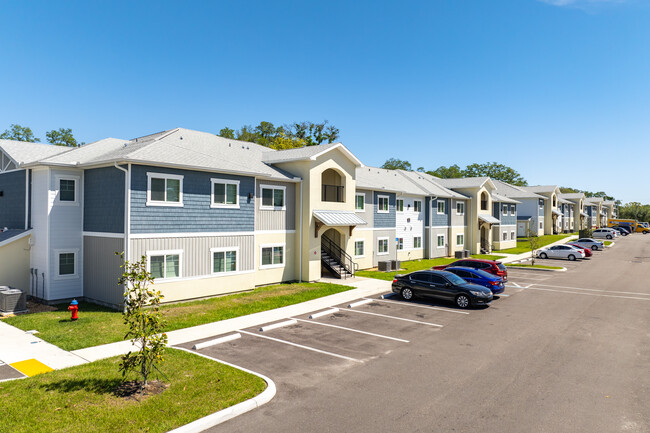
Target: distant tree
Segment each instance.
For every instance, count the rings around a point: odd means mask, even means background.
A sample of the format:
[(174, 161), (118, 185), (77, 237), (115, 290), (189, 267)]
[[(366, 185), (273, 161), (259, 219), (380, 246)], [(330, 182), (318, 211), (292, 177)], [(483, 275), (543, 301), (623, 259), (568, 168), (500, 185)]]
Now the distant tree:
[(485, 176), (518, 186), (526, 186), (527, 182), (518, 172), (511, 168), (495, 162), (480, 164), (476, 163), (468, 165), (464, 171), (464, 177), (478, 177)]
[(61, 128), (57, 130), (52, 130), (45, 133), (49, 143), (59, 146), (78, 147), (84, 144), (83, 142), (79, 143), (77, 141), (74, 137), (70, 128)]
[(560, 189), (561, 193), (565, 194), (570, 193), (578, 193), (581, 191), (568, 187), (560, 187)]
[(308, 146), (315, 145), (319, 145), (323, 143), (334, 143), (339, 137), (340, 130), (332, 125), (328, 125), (329, 122), (326, 120), (320, 123), (308, 122), (295, 122), (286, 128), (289, 134), (294, 137), (304, 141)]
[(0, 139), (13, 140), (27, 142), (40, 142), (40, 139), (35, 137), (31, 129), (31, 128), (22, 126), (17, 124), (12, 124), (9, 129), (5, 130), (1, 135), (0, 133)]
[(225, 127), (221, 129), (218, 135), (225, 138), (231, 139), (235, 139), (235, 132), (233, 129), (226, 127)]
[(412, 169), (411, 163), (405, 160), (401, 160), (396, 158), (389, 158), (380, 168), (391, 170), (395, 170), (399, 169), (407, 171), (411, 171)]
[(236, 131), (228, 127), (222, 128), (218, 135), (227, 138), (251, 142), (276, 149), (286, 149), (320, 144), (334, 142), (339, 138), (339, 130), (332, 125), (328, 125), (328, 120), (320, 123), (308, 122), (296, 122), (292, 124), (283, 126), (276, 126), (272, 123), (267, 121), (263, 121), (255, 127), (246, 124)]
[(561, 193), (581, 193), (585, 194), (585, 197), (589, 198), (596, 197), (600, 197), (605, 200), (609, 200), (613, 201), (617, 200), (613, 196), (609, 195), (605, 192), (601, 191), (597, 192), (585, 191), (568, 187), (560, 187)]
[(427, 173), (433, 176), (440, 178), (460, 178), (464, 177), (464, 171), (457, 165), (455, 164), (448, 167), (442, 166), (438, 167), (435, 171), (427, 171)]

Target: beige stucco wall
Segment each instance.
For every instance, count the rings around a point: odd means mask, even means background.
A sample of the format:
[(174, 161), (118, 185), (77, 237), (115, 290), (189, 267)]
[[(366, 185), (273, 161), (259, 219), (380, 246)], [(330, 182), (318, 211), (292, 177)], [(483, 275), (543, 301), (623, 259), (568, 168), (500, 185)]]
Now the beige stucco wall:
[(193, 279), (181, 279), (177, 281), (163, 282), (154, 284), (155, 288), (161, 291), (164, 303), (207, 297), (249, 290), (254, 288), (255, 273), (251, 272), (247, 273), (216, 277), (209, 276)]
[[(492, 201), (491, 190), (484, 185), (480, 188), (466, 189), (455, 189), (459, 192), (471, 198), (468, 203), (469, 211), (467, 225), (466, 238), (465, 242), (471, 254), (476, 254), (480, 253), (481, 242), (481, 235), (478, 215), (487, 215), (492, 216)], [(481, 193), (487, 192), (488, 198), (487, 209), (481, 210)], [(492, 228), (488, 226), (487, 233), (487, 240), (492, 243)]]
[[(359, 265), (359, 269), (368, 269), (374, 267), (373, 260), (373, 254), (375, 250), (373, 231), (371, 230), (361, 230), (357, 227), (353, 232), (350, 241), (353, 260)], [(360, 257), (354, 255), (354, 243), (358, 240), (364, 240), (364, 254)]]
[[(254, 285), (256, 286), (272, 284), (287, 281), (294, 281), (299, 279), (298, 271), (300, 257), (297, 249), (296, 233), (275, 233), (261, 234), (257, 233), (255, 236), (254, 263)], [(277, 245), (283, 243), (285, 250), (285, 255), (284, 266), (269, 268), (261, 268), (261, 249), (263, 245)], [(318, 256), (320, 259), (320, 251)]]
[(0, 285), (7, 285), (20, 290), (29, 294), (30, 286), (30, 256), (29, 243), (30, 235), (21, 238), (0, 247)]

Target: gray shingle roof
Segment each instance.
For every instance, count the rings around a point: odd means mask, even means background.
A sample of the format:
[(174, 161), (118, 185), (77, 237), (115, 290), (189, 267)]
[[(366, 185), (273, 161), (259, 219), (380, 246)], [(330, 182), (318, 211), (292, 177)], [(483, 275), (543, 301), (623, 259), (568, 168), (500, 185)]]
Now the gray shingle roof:
[(26, 230), (22, 229), (8, 229), (10, 230), (0, 231), (0, 244), (9, 240), (26, 232)]
[(541, 198), (546, 199), (546, 197), (527, 190), (522, 187), (515, 186), (498, 180), (493, 179), (493, 183), (495, 184), (496, 188), (496, 192), (498, 195), (516, 199)]
[(559, 188), (559, 186), (555, 185), (544, 185), (542, 186), (526, 186), (522, 187), (522, 188), (535, 193), (551, 193), (555, 191), (555, 190)]
[(49, 144), (25, 142), (9, 140), (0, 140), (0, 150), (1, 150), (12, 159), (19, 164), (26, 164), (61, 153), (73, 150), (69, 147), (57, 146)]
[(425, 196), (430, 194), (427, 190), (411, 181), (397, 170), (389, 170), (373, 167), (364, 166), (356, 168), (356, 187), (360, 189), (379, 190)]
[(427, 191), (428, 195), (446, 198), (468, 199), (466, 196), (444, 187), (438, 181), (439, 179), (426, 173), (409, 171), (397, 170), (397, 171), (424, 190)]
[(319, 155), (334, 149), (340, 149), (359, 166), (364, 166), (342, 143), (330, 143), (321, 145), (307, 146), (298, 148), (274, 151), (268, 152), (263, 155), (263, 162), (270, 164), (303, 160), (315, 158)]
[(584, 193), (563, 193), (559, 195), (559, 198), (567, 200), (571, 200), (584, 199), (585, 197)]
[(587, 203), (594, 204), (601, 203), (605, 200), (601, 197), (592, 197), (588, 198), (585, 198), (584, 202)]
[(493, 192), (492, 195), (493, 201), (504, 203), (516, 204), (520, 204), (521, 202), (514, 199), (503, 196), (497, 193)]
[(453, 189), (456, 188), (479, 188), (488, 181), (490, 181), (489, 177), (458, 178), (449, 178), (445, 179), (433, 177), (441, 185), (447, 188)]

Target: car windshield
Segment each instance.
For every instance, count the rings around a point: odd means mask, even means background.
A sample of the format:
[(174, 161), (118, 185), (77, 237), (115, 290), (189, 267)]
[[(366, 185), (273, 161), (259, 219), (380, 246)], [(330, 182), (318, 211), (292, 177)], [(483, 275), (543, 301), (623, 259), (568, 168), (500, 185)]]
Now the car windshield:
[(493, 280), (495, 277), (495, 275), (494, 275), (482, 270), (476, 270), (472, 272), (474, 273), (480, 277), (483, 278)]
[(452, 273), (448, 273), (448, 274), (444, 276), (453, 284), (456, 285), (464, 284), (468, 282), (467, 281), (460, 277)]
[(497, 265), (497, 266), (499, 269), (500, 270), (505, 271), (507, 270), (506, 266), (502, 263), (498, 262)]

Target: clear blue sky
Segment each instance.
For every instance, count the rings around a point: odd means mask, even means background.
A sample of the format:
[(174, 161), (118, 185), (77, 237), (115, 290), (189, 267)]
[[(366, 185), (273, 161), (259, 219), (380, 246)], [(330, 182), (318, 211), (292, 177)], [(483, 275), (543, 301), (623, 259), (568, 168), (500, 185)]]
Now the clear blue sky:
[(217, 133), (224, 125), (234, 128), (267, 120), (279, 125), (301, 120), (320, 121), (326, 119), (340, 129), (342, 142), (367, 165), (381, 165), (388, 157), (398, 157), (432, 170), (441, 165), (496, 161), (512, 166), (532, 184), (558, 184), (593, 191), (603, 190), (624, 201), (650, 202), (648, 175), (650, 124), (650, 10), (647, 0), (455, 0), (393, 1), (139, 1), (21, 2), (0, 0), (2, 23), (0, 27), (0, 132), (13, 123), (30, 126), (43, 141), (47, 130), (69, 126), (79, 140), (89, 142), (106, 137), (131, 138), (178, 126)]

